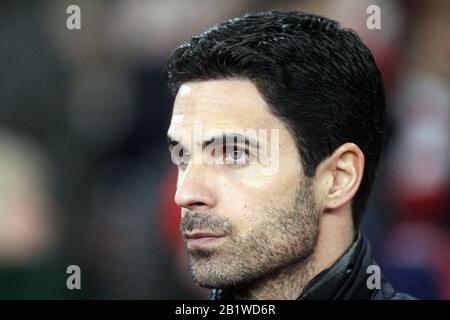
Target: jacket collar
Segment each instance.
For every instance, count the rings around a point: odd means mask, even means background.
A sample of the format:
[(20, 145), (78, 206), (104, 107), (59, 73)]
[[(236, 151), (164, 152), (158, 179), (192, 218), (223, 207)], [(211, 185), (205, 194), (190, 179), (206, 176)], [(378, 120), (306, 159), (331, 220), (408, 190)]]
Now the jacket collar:
[[(302, 293), (296, 300), (331, 300), (352, 299), (363, 300), (370, 299), (374, 292), (368, 288), (366, 284), (367, 278), (367, 267), (376, 263), (372, 260), (370, 244), (364, 235), (360, 232), (358, 232), (355, 240), (348, 250), (329, 268), (324, 270), (314, 277), (305, 287)], [(211, 300), (232, 300), (232, 296), (221, 289), (212, 289), (211, 296)]]

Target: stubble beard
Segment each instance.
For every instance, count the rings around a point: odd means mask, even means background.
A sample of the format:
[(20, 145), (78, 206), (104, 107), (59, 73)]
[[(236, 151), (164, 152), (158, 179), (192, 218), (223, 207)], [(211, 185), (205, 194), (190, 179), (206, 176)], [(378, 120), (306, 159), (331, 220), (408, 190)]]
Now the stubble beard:
[(206, 214), (186, 212), (179, 227), (181, 231), (200, 229), (205, 229), (209, 231), (225, 233), (227, 236), (219, 247), (208, 250), (204, 249), (189, 249), (186, 244), (189, 260), (189, 267), (194, 281), (204, 288), (218, 288), (238, 291), (253, 286), (267, 278), (275, 277), (286, 269), (294, 266), (308, 270), (316, 246), (319, 233), (319, 213), (316, 206), (310, 183), (305, 183), (298, 187), (291, 202), (281, 208), (266, 206), (253, 213), (261, 217), (260, 222), (245, 236), (239, 235), (236, 229), (228, 219), (212, 214)]

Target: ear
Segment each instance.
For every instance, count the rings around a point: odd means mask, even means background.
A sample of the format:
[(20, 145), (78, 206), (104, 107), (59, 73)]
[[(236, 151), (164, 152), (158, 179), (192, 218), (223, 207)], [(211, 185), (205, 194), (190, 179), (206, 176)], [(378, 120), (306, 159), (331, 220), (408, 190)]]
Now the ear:
[(360, 148), (355, 143), (345, 143), (335, 150), (333, 154), (322, 162), (318, 167), (316, 173), (316, 181), (320, 190), (322, 205), (324, 212), (337, 209), (351, 203), (360, 185), (363, 176), (364, 166), (364, 155)]

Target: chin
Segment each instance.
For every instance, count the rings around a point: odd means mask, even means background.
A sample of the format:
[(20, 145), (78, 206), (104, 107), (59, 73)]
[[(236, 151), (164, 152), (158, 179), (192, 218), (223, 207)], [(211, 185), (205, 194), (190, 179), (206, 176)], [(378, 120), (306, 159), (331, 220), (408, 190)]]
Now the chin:
[(223, 278), (223, 274), (219, 268), (209, 268), (205, 265), (201, 266), (196, 265), (191, 268), (192, 277), (194, 281), (201, 287), (209, 289), (230, 287), (232, 281), (227, 281), (230, 279)]

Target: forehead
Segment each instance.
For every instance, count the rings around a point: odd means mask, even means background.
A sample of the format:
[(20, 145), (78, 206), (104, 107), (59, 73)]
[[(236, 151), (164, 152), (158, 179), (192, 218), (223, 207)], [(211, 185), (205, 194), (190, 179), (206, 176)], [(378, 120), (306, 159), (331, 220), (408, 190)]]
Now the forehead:
[(282, 128), (284, 124), (271, 113), (267, 104), (259, 92), (254, 84), (246, 80), (231, 80), (214, 80), (190, 82), (183, 84), (180, 88), (175, 100), (172, 117), (170, 130), (176, 130), (177, 126), (187, 128), (199, 123), (206, 127), (220, 128), (250, 128), (254, 129), (267, 128)]

